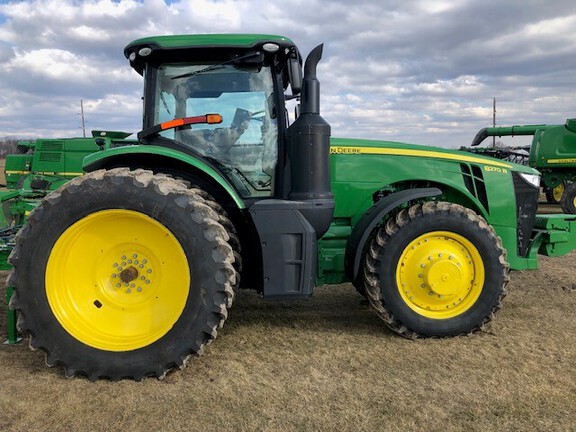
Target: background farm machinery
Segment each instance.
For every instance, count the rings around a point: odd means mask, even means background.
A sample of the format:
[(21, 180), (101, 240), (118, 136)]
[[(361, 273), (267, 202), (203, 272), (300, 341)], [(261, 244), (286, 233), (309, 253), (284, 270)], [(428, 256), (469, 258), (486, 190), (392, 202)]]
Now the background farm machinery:
[[(461, 150), (527, 165), (537, 169), (542, 174), (541, 183), (548, 202), (560, 204), (564, 213), (576, 214), (576, 119), (569, 119), (562, 125), (532, 125), (493, 127), (483, 128), (476, 135), (470, 147), (462, 147)], [(497, 148), (485, 147), (478, 147), (487, 137), (502, 137), (505, 136), (533, 136), (531, 145), (526, 146)]]
[(0, 203), (2, 207), (0, 214), (0, 229), (8, 228), (21, 225), (24, 221), (25, 217), (48, 192), (55, 190), (71, 179), (83, 174), (82, 161), (88, 155), (104, 149), (133, 144), (136, 140), (125, 140), (130, 134), (122, 131), (92, 131), (92, 138), (40, 139), (32, 141), (22, 141), (18, 143), (17, 152), (6, 156), (4, 172), (6, 182), (4, 190), (0, 190)]

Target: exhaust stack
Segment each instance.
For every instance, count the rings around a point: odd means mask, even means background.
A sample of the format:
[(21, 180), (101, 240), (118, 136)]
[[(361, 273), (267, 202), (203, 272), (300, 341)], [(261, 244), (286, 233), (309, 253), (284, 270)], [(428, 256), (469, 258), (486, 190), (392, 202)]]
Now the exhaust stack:
[(288, 196), (288, 200), (301, 202), (300, 211), (314, 228), (318, 239), (328, 230), (333, 217), (334, 205), (333, 195), (331, 191), (331, 182), (329, 165), (330, 145), (330, 126), (320, 115), (320, 84), (316, 75), (317, 65), (322, 56), (323, 43), (312, 50), (305, 61), (300, 115), (288, 129), (288, 154), (290, 166), (291, 187)]
[(317, 78), (316, 72), (317, 64), (321, 60), (323, 49), (323, 44), (319, 45), (311, 51), (306, 60), (304, 68), (303, 87), (301, 97), (301, 114), (320, 114), (320, 84)]

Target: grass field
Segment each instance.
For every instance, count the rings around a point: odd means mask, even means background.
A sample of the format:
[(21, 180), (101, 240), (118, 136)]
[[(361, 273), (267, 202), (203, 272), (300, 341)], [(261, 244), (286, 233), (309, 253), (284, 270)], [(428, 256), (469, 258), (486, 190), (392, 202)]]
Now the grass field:
[[(318, 288), (312, 301), (292, 303), (267, 303), (252, 292), (241, 292), (217, 341), (183, 370), (168, 375), (163, 381), (156, 380), (91, 383), (83, 378), (66, 379), (61, 369), (46, 369), (42, 353), (29, 351), (26, 342), (15, 346), (0, 346), (0, 431), (117, 431), (219, 431), (576, 431), (576, 285), (574, 277), (575, 253), (563, 258), (543, 259), (539, 272), (514, 272), (504, 307), (488, 332), (449, 339), (407, 341), (389, 333), (350, 285)], [(0, 334), (6, 335), (5, 310), (0, 311)]]

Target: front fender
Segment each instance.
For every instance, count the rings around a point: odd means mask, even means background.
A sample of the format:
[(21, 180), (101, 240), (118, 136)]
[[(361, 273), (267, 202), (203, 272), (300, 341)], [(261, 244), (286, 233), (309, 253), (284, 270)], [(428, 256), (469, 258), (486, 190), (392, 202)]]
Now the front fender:
[(358, 274), (363, 251), (369, 236), (372, 231), (385, 215), (389, 213), (401, 205), (412, 200), (432, 197), (440, 195), (442, 192), (439, 188), (425, 188), (409, 189), (393, 193), (376, 202), (372, 207), (368, 209), (355, 225), (348, 241), (345, 254), (345, 268), (346, 274), (350, 279), (354, 281)]
[(245, 203), (234, 188), (224, 176), (212, 166), (195, 155), (164, 147), (148, 145), (131, 145), (109, 149), (91, 154), (84, 158), (83, 163), (83, 168), (86, 172), (90, 172), (99, 169), (123, 166), (148, 168), (153, 169), (163, 165), (173, 167), (186, 172), (201, 172), (203, 176), (207, 177), (225, 191), (238, 208), (245, 209)]

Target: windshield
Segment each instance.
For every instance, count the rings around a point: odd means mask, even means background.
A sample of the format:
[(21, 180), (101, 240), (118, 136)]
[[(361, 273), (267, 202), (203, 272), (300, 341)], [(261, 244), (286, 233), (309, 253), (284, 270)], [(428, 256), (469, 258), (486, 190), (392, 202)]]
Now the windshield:
[(222, 124), (199, 124), (186, 128), (164, 130), (160, 135), (188, 146), (217, 164), (243, 196), (271, 196), (277, 156), (277, 126), (273, 95), (273, 83), (270, 67), (253, 67), (249, 69), (232, 65), (182, 64), (164, 64), (158, 69), (156, 92), (154, 103), (154, 124), (159, 124), (173, 119), (214, 113), (222, 116)]

